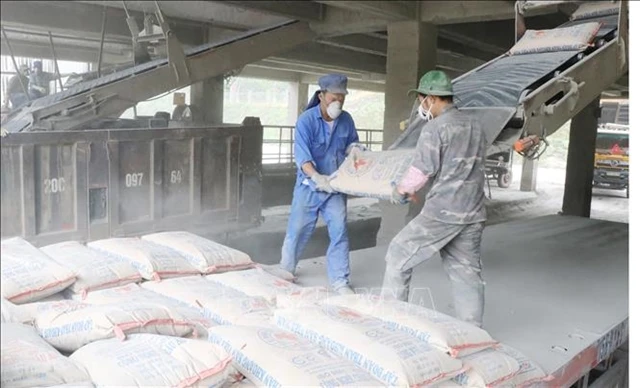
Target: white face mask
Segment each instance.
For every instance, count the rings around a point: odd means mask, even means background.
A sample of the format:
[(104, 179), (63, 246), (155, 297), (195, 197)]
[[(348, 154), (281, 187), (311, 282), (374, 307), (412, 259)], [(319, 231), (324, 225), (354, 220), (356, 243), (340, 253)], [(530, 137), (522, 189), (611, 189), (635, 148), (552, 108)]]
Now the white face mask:
[(341, 105), (339, 101), (335, 101), (331, 103), (330, 103), (327, 108), (327, 113), (332, 120), (334, 120), (341, 114), (342, 110), (342, 109)]
[(428, 110), (424, 109), (423, 105), (424, 99), (420, 104), (418, 110), (419, 115), (423, 120), (428, 121), (432, 120), (433, 118), (433, 114), (431, 113), (432, 105), (430, 105)]

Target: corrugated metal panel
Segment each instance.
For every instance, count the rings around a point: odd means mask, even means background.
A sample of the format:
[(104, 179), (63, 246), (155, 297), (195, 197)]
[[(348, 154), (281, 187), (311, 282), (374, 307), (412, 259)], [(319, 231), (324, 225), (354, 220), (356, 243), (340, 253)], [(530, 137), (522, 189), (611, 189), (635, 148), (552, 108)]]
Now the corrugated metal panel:
[(209, 128), (181, 128), (137, 130), (101, 130), (70, 132), (42, 132), (20, 133), (2, 139), (2, 237), (21, 236), (38, 245), (73, 239), (86, 241), (115, 236), (131, 236), (157, 231), (180, 229), (218, 233), (251, 227), (261, 217), (261, 158), (262, 128), (259, 122), (249, 120), (246, 125)]

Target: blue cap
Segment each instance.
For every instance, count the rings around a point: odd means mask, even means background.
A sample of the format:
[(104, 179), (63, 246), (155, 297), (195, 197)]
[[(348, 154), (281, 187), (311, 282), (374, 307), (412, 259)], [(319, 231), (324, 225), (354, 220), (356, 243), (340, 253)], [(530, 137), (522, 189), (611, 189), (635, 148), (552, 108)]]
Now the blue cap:
[(341, 94), (348, 94), (347, 87), (347, 76), (340, 74), (330, 74), (323, 76), (319, 79), (318, 84), (321, 91), (326, 91), (330, 93)]

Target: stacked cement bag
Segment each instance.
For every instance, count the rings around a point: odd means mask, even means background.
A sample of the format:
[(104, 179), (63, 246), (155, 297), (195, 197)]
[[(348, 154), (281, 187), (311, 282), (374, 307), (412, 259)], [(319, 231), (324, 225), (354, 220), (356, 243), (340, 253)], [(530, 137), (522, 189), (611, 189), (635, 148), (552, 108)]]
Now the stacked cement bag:
[(278, 294), (276, 297), (276, 304), (277, 308), (296, 308), (311, 304), (320, 304), (328, 301), (328, 299), (339, 295), (325, 287), (302, 287), (297, 290), (284, 294)]
[(75, 282), (67, 289), (72, 293), (85, 297), (89, 291), (98, 290), (138, 282), (142, 280), (140, 275), (130, 262), (117, 256), (110, 256), (88, 248), (80, 243), (73, 241), (68, 241), (43, 247), (39, 249), (59, 264), (74, 271), (77, 277)]
[(500, 387), (506, 387), (511, 388), (532, 386), (543, 382), (547, 382), (552, 379), (542, 368), (520, 352), (504, 344), (499, 344), (494, 351), (506, 354), (519, 362), (519, 369), (517, 373), (510, 378), (506, 379), (500, 383)]
[(367, 387), (383, 385), (369, 374), (349, 361), (330, 353), (318, 345), (287, 331), (278, 328), (274, 326), (264, 327), (238, 326), (219, 326), (209, 330), (209, 341), (222, 347), (233, 357), (235, 368), (254, 384), (258, 386), (283, 387), (306, 386), (363, 386)]
[(449, 356), (427, 343), (405, 332), (392, 328), (382, 320), (361, 314), (354, 310), (328, 304), (320, 305), (311, 304), (301, 308), (275, 310), (275, 321), (278, 326), (301, 336), (341, 357), (348, 359), (385, 384), (396, 386), (425, 386), (449, 380), (464, 371), (462, 362)]
[(85, 345), (102, 339), (117, 338), (124, 341), (129, 334), (144, 333), (180, 337), (193, 334), (197, 329), (197, 325), (186, 317), (165, 307), (156, 305), (152, 303), (136, 303), (97, 305), (79, 304), (75, 306), (69, 306), (62, 311), (56, 308), (39, 311), (34, 321), (34, 325), (43, 339), (60, 351), (73, 352)]
[(114, 339), (110, 339), (94, 342), (83, 347), (71, 355), (70, 359), (83, 366), (87, 371), (91, 379), (97, 386), (112, 387), (133, 387), (140, 386), (163, 387), (218, 387), (227, 386), (234, 381), (235, 371), (231, 364), (231, 360), (223, 350), (210, 342), (148, 334), (136, 334), (130, 336), (124, 343)]
[(102, 252), (110, 256), (117, 257), (129, 262), (137, 269), (142, 277), (147, 280), (159, 280), (167, 278), (199, 274), (201, 272), (192, 266), (185, 257), (178, 252), (168, 247), (156, 244), (152, 242), (135, 238), (112, 238), (91, 242), (87, 245), (88, 247)]
[[(154, 305), (158, 307), (168, 309), (172, 315), (181, 316), (188, 322), (194, 325), (197, 331), (197, 336), (207, 339), (207, 329), (216, 325), (213, 320), (205, 317), (198, 308), (170, 297), (143, 288), (136, 284), (129, 284), (124, 286), (92, 292), (88, 296), (83, 302), (94, 305), (122, 305), (132, 303), (137, 304)], [(173, 279), (168, 279), (167, 283)]]
[(272, 317), (272, 308), (264, 298), (249, 296), (237, 290), (212, 281), (207, 280), (201, 277), (185, 277), (183, 278), (170, 279), (160, 282), (144, 282), (142, 287), (162, 295), (175, 299), (202, 310), (203, 315), (221, 325), (242, 324), (262, 324), (269, 323)]
[(1, 333), (1, 376), (0, 381), (2, 387), (18, 388), (23, 387), (47, 387), (59, 385), (85, 386), (91, 379), (82, 367), (62, 355), (40, 337), (32, 327), (13, 323), (2, 323), (0, 327)]
[(142, 237), (143, 240), (152, 242), (172, 249), (178, 252), (194, 267), (204, 274), (237, 270), (250, 268), (256, 265), (247, 254), (188, 232), (180, 231), (174, 232), (164, 232), (147, 235)]
[(2, 297), (11, 302), (17, 304), (32, 302), (45, 298), (62, 290), (74, 283), (76, 276), (72, 271), (58, 264), (49, 257), (23, 239), (18, 237), (1, 241), (0, 281)]
[(471, 354), (487, 348), (495, 346), (498, 342), (491, 337), (486, 331), (471, 324), (459, 320), (444, 314), (409, 303), (400, 301), (383, 299), (377, 296), (360, 294), (340, 296), (327, 299), (326, 303), (338, 306), (347, 307), (354, 310), (383, 320), (391, 327), (407, 332), (454, 357), (458, 357)]
[(213, 281), (251, 296), (260, 297), (266, 299), (270, 304), (275, 305), (279, 294), (290, 294), (303, 288), (291, 282), (282, 279), (269, 273), (261, 268), (255, 268), (247, 270), (230, 272), (206, 276), (207, 280)]
[(354, 150), (332, 176), (330, 183), (333, 189), (342, 193), (360, 197), (368, 197), (389, 200), (395, 186), (404, 176), (413, 161), (413, 150), (396, 150), (375, 152)]
[(461, 357), (461, 361), (467, 370), (454, 378), (453, 380), (463, 386), (476, 387), (483, 387), (500, 386), (503, 382), (512, 378), (519, 372), (520, 368), (518, 361), (506, 354), (497, 351), (493, 349), (486, 349), (467, 356)]

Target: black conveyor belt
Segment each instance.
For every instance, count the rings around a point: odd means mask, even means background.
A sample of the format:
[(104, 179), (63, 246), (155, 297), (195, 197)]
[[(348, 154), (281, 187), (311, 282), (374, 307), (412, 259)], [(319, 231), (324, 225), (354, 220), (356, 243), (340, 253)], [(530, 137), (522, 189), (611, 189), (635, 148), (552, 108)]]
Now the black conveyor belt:
[(558, 52), (540, 53), (510, 56), (506, 56), (452, 84), (458, 107), (516, 107), (523, 91), (539, 80), (552, 73), (559, 67), (578, 54), (578, 50)]

